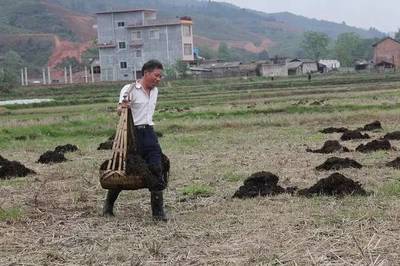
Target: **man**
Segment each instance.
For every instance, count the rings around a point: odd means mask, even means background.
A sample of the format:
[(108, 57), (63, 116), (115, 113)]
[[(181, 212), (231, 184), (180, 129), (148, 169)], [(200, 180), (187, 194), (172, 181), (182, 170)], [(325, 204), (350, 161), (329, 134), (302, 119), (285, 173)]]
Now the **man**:
[[(168, 221), (164, 211), (163, 196), (163, 191), (167, 185), (163, 175), (161, 161), (161, 149), (156, 135), (153, 129), (153, 116), (157, 100), (158, 92), (157, 86), (162, 78), (163, 65), (158, 60), (150, 60), (143, 65), (142, 70), (142, 78), (138, 80), (133, 84), (128, 84), (123, 87), (120, 94), (118, 113), (120, 113), (123, 106), (130, 105), (133, 117), (137, 153), (144, 159), (154, 177), (150, 180), (146, 180), (147, 185), (151, 193), (151, 203), (152, 215), (155, 220), (162, 221)], [(108, 190), (107, 196), (103, 208), (103, 215), (108, 216), (113, 216), (113, 206), (121, 190)]]

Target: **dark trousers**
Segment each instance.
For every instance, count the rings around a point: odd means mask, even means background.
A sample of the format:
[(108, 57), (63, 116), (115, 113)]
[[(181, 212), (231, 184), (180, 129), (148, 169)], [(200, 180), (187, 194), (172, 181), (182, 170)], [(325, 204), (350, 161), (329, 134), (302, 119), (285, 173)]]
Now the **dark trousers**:
[(153, 176), (147, 179), (147, 186), (150, 191), (160, 191), (166, 188), (166, 181), (163, 175), (161, 156), (162, 152), (159, 144), (158, 139), (152, 126), (135, 126), (136, 151), (144, 160), (148, 166)]

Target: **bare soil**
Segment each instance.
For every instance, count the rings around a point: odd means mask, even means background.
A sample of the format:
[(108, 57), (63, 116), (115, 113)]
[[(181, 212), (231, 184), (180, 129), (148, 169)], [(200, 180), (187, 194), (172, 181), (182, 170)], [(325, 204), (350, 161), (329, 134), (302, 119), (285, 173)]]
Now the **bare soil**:
[(243, 199), (248, 198), (252, 198), (260, 196), (269, 196), (281, 194), (287, 192), (292, 193), (297, 189), (292, 187), (286, 189), (278, 185), (279, 177), (269, 172), (258, 172), (253, 174), (245, 180), (243, 185), (234, 193), (233, 198), (238, 198)]
[(24, 165), (17, 161), (10, 161), (6, 159), (0, 155), (0, 179), (9, 179), (15, 177), (24, 177), (30, 174), (37, 174), (32, 170), (24, 166)]
[(358, 182), (353, 181), (352, 179), (348, 178), (343, 175), (339, 173), (334, 173), (326, 178), (321, 179), (314, 185), (309, 188), (300, 190), (299, 189), (298, 194), (302, 196), (308, 196), (306, 197), (317, 195), (338, 196), (353, 195), (357, 195), (366, 196), (367, 193)]
[(400, 131), (396, 131), (388, 133), (382, 138), (389, 140), (400, 140)]
[(114, 134), (108, 138), (108, 140), (102, 143), (100, 143), (97, 149), (98, 150), (111, 150), (113, 145), (113, 141), (115, 137), (115, 134)]
[(348, 148), (341, 145), (338, 141), (334, 140), (329, 140), (324, 143), (324, 145), (319, 149), (314, 150), (310, 149), (306, 149), (307, 152), (318, 153), (327, 154), (337, 152), (349, 152), (349, 150)]
[(55, 150), (57, 152), (63, 153), (70, 152), (74, 152), (79, 150), (77, 146), (72, 144), (67, 144), (65, 145), (61, 145), (56, 147)]
[(47, 151), (41, 155), (37, 162), (39, 163), (46, 164), (55, 163), (59, 163), (67, 161), (63, 153), (58, 152), (54, 151)]
[(383, 130), (382, 126), (380, 121), (374, 121), (374, 122), (367, 124), (362, 128), (358, 129), (360, 130), (363, 131), (368, 131)]
[(359, 139), (369, 139), (370, 137), (367, 133), (363, 134), (359, 131), (357, 130), (353, 130), (355, 131), (350, 131), (344, 132), (340, 139), (344, 141)]
[(356, 151), (364, 153), (377, 151), (380, 150), (389, 150), (393, 149), (390, 143), (387, 139), (382, 139), (384, 140), (374, 140), (366, 144), (360, 144), (356, 149)]
[(344, 158), (332, 157), (327, 159), (324, 163), (316, 167), (316, 170), (322, 171), (323, 170), (338, 170), (348, 168), (355, 168), (359, 169), (363, 167), (362, 166), (361, 164), (354, 160), (349, 158)]
[(391, 167), (398, 169), (400, 169), (400, 157), (397, 157), (396, 159), (387, 163), (386, 166)]

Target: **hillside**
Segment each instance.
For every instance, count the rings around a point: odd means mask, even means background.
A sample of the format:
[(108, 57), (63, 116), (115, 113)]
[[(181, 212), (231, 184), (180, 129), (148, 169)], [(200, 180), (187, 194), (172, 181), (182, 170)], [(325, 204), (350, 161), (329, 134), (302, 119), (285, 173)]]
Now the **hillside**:
[[(35, 38), (36, 34), (50, 34), (45, 45), (43, 39), (39, 40), (41, 49), (28, 56), (26, 52), (19, 53), (24, 61), (31, 62), (34, 56), (33, 62), (42, 63), (50, 58), (49, 51), (43, 52), (43, 47), (55, 47), (55, 51), (53, 51), (50, 64), (54, 66), (67, 56), (79, 56), (90, 44), (96, 37), (94, 13), (100, 11), (139, 8), (150, 8), (159, 10), (159, 18), (168, 18), (185, 15), (192, 16), (194, 23), (195, 43), (196, 47), (218, 49), (221, 42), (226, 42), (228, 46), (245, 55), (249, 53), (259, 53), (265, 50), (271, 55), (277, 55), (296, 56), (301, 55), (300, 43), (303, 32), (311, 30), (323, 32), (334, 38), (345, 32), (355, 32), (364, 38), (382, 37), (383, 33), (373, 30), (365, 30), (346, 25), (302, 17), (287, 12), (270, 14), (240, 8), (230, 4), (205, 1), (189, 0), (112, 0), (93, 0), (89, 1), (79, 0), (2, 0), (0, 4), (0, 34), (11, 34), (22, 43), (21, 47), (28, 47), (27, 42), (36, 42)], [(7, 40), (0, 41), (0, 56), (10, 50), (18, 49), (14, 46), (10, 46)]]
[(93, 41), (96, 37), (96, 33), (93, 27), (95, 23), (95, 17), (73, 11), (59, 5), (43, 0), (23, 0), (17, 1), (3, 0), (0, 4), (0, 56), (5, 55), (11, 51), (15, 52), (20, 56), (19, 67), (28, 67), (31, 73), (41, 73), (41, 67), (48, 65), (53, 67), (60, 63), (67, 57), (74, 57), (79, 59), (84, 50), (93, 45)]
[[(115, 1), (99, 0), (86, 1), (78, 0), (52, 0), (55, 2), (66, 7), (88, 13), (95, 13), (96, 11), (138, 8), (151, 8), (159, 10), (159, 17), (172, 17), (186, 15), (191, 16), (194, 21), (194, 31), (197, 36), (198, 46), (207, 45), (202, 40), (205, 38), (211, 40), (218, 41), (223, 41), (237, 48), (246, 49), (253, 46), (248, 42), (250, 42), (256, 47), (265, 48), (272, 54), (276, 53), (281, 54), (294, 55), (299, 52), (299, 44), (301, 40), (301, 36), (304, 31), (317, 31), (327, 33), (331, 38), (335, 38), (340, 34), (346, 32), (354, 32), (358, 34), (363, 38), (368, 38), (383, 37), (384, 34), (374, 29), (366, 30), (346, 25), (321, 20), (311, 19), (286, 12), (284, 13), (273, 13), (269, 14), (252, 10), (240, 8), (231, 4), (205, 1), (187, 0), (113, 0)], [(258, 51), (258, 48), (248, 50), (250, 51)], [(268, 46), (264, 45), (268, 42)]]

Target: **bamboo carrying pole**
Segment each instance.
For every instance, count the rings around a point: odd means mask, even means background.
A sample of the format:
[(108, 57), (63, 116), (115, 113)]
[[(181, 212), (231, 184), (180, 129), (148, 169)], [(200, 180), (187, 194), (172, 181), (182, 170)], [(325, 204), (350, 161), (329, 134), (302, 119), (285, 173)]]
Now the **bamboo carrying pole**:
[(135, 150), (135, 137), (133, 127), (134, 126), (132, 113), (129, 104), (129, 96), (126, 102), (122, 106), (121, 115), (117, 127), (112, 149), (112, 157), (108, 162), (105, 169), (100, 171), (100, 182), (103, 188), (108, 189), (117, 189), (134, 190), (144, 188), (146, 187), (145, 177), (137, 175), (128, 175), (126, 172), (126, 164), (128, 151)]

